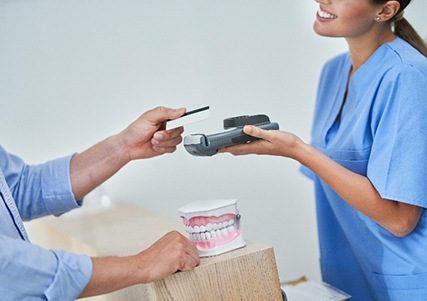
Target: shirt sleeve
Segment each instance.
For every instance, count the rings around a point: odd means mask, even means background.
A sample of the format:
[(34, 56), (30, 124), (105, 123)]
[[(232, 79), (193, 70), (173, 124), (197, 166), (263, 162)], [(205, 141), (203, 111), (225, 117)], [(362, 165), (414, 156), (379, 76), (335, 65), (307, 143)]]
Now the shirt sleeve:
[(10, 300), (74, 300), (78, 297), (89, 282), (92, 272), (92, 262), (89, 256), (73, 254), (65, 251), (46, 250), (22, 240), (13, 238), (0, 234), (0, 264), (1, 268), (0, 279), (0, 285), (1, 299)]
[(411, 204), (427, 208), (427, 162), (426, 158), (427, 154), (427, 76), (412, 66), (407, 65), (393, 70), (386, 75), (378, 92), (378, 96), (373, 108), (372, 129), (374, 140), (368, 165), (367, 175), (380, 194), (384, 198)]
[(45, 163), (36, 165), (28, 165), (20, 158), (12, 154), (8, 153), (0, 146), (0, 167), (2, 170), (18, 209), (23, 220), (29, 220), (47, 215), (53, 215), (57, 216), (70, 210), (80, 206), (72, 193), (69, 168), (72, 155), (65, 157), (49, 161)]
[(303, 165), (302, 164), (299, 168), (299, 170), (302, 174), (303, 175), (309, 179), (310, 180), (314, 180), (315, 174), (307, 167)]

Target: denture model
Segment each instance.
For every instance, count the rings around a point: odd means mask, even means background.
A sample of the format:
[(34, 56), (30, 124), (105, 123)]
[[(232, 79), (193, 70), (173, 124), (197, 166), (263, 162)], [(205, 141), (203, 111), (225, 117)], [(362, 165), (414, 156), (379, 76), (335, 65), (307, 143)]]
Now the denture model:
[(204, 257), (217, 255), (245, 246), (245, 242), (241, 234), (240, 227), (240, 215), (237, 208), (237, 200), (233, 199), (219, 199), (221, 200), (201, 201), (190, 203), (178, 209), (178, 211), (184, 223), (186, 231), (189, 235), (189, 238), (197, 248), (200, 257)]

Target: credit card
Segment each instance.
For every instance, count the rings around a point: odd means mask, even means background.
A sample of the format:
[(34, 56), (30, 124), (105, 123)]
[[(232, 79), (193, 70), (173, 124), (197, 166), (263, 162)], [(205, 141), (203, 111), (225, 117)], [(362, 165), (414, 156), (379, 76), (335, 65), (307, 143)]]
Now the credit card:
[(203, 120), (208, 118), (209, 116), (209, 106), (205, 106), (197, 109), (186, 112), (184, 115), (176, 119), (170, 120), (167, 121), (166, 128), (167, 130), (183, 126)]

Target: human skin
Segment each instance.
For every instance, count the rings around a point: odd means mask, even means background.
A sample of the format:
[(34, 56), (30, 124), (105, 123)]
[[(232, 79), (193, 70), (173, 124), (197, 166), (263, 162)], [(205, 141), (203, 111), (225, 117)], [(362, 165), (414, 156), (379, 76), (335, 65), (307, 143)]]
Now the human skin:
[[(293, 159), (309, 168), (315, 173), (349, 204), (385, 228), (397, 237), (403, 237), (411, 233), (416, 226), (422, 213), (423, 208), (393, 200), (383, 199), (367, 177), (357, 174), (343, 167), (292, 133), (281, 131), (267, 131), (251, 126), (244, 126), (244, 133), (263, 139), (249, 143), (225, 148), (219, 152), (228, 152), (235, 155), (257, 154), (281, 156)], [(390, 27), (389, 21), (393, 18), (400, 9), (399, 1), (389, 1), (381, 5), (374, 5), (368, 0), (316, 0), (319, 6), (314, 25), (314, 31), (319, 35), (331, 37), (343, 37), (347, 41), (352, 62), (352, 68), (349, 75), (349, 81), (352, 76), (380, 46), (394, 40), (395, 36)]]
[(133, 256), (119, 257), (114, 256), (101, 258), (99, 257), (92, 258), (93, 266), (93, 270), (92, 275), (88, 284), (80, 296), (80, 298), (109, 293), (123, 288), (138, 284), (148, 283), (162, 279), (178, 271), (185, 271), (190, 270), (200, 264), (200, 260), (197, 251), (192, 243), (186, 238), (175, 230), (166, 234), (147, 249)]
[(151, 158), (162, 154), (175, 152), (177, 144), (182, 142), (183, 127), (170, 130), (165, 130), (165, 126), (166, 120), (178, 118), (185, 113), (185, 108), (177, 109), (173, 109), (162, 107), (158, 107), (144, 113), (136, 120), (125, 129), (119, 133), (111, 136), (86, 150), (76, 155), (71, 159), (70, 168), (70, 175), (72, 188), (74, 195), (77, 200), (81, 200), (87, 194), (102, 183), (108, 179), (128, 163), (134, 160)]
[[(83, 199), (85, 195), (112, 176), (128, 163), (134, 160), (150, 158), (175, 151), (178, 144), (182, 142), (183, 127), (165, 131), (165, 124), (168, 119), (176, 119), (185, 113), (185, 108), (177, 109), (158, 107), (144, 113), (124, 130), (117, 134), (109, 137), (73, 157), (70, 163), (70, 179), (73, 193), (77, 200)], [(147, 283), (161, 279), (178, 271), (184, 271), (192, 269), (201, 263), (195, 246), (187, 238), (175, 231), (171, 231), (157, 241), (153, 245), (137, 254), (129, 256), (92, 257), (93, 268), (90, 281), (79, 297), (85, 297), (108, 293), (122, 288), (141, 283)]]

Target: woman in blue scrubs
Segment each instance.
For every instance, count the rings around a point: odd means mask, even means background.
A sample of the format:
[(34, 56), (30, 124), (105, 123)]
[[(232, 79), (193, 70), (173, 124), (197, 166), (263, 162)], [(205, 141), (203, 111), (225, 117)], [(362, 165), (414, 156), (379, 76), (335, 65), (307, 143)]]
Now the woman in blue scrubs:
[(315, 32), (323, 36), (344, 37), (349, 45), (349, 52), (338, 56), (325, 64), (320, 81), (313, 124), (311, 145), (307, 144), (291, 133), (280, 131), (265, 131), (249, 125), (244, 128), (245, 133), (262, 139), (251, 143), (222, 149), (235, 155), (262, 154), (282, 156), (294, 159), (301, 163), (303, 172), (314, 180), (319, 233), (322, 279), (352, 295), (354, 300), (366, 301), (373, 300), (427, 300), (427, 57), (427, 47), (402, 14), (411, 0), (388, 1), (384, 0), (315, 0), (320, 5), (314, 27)]

